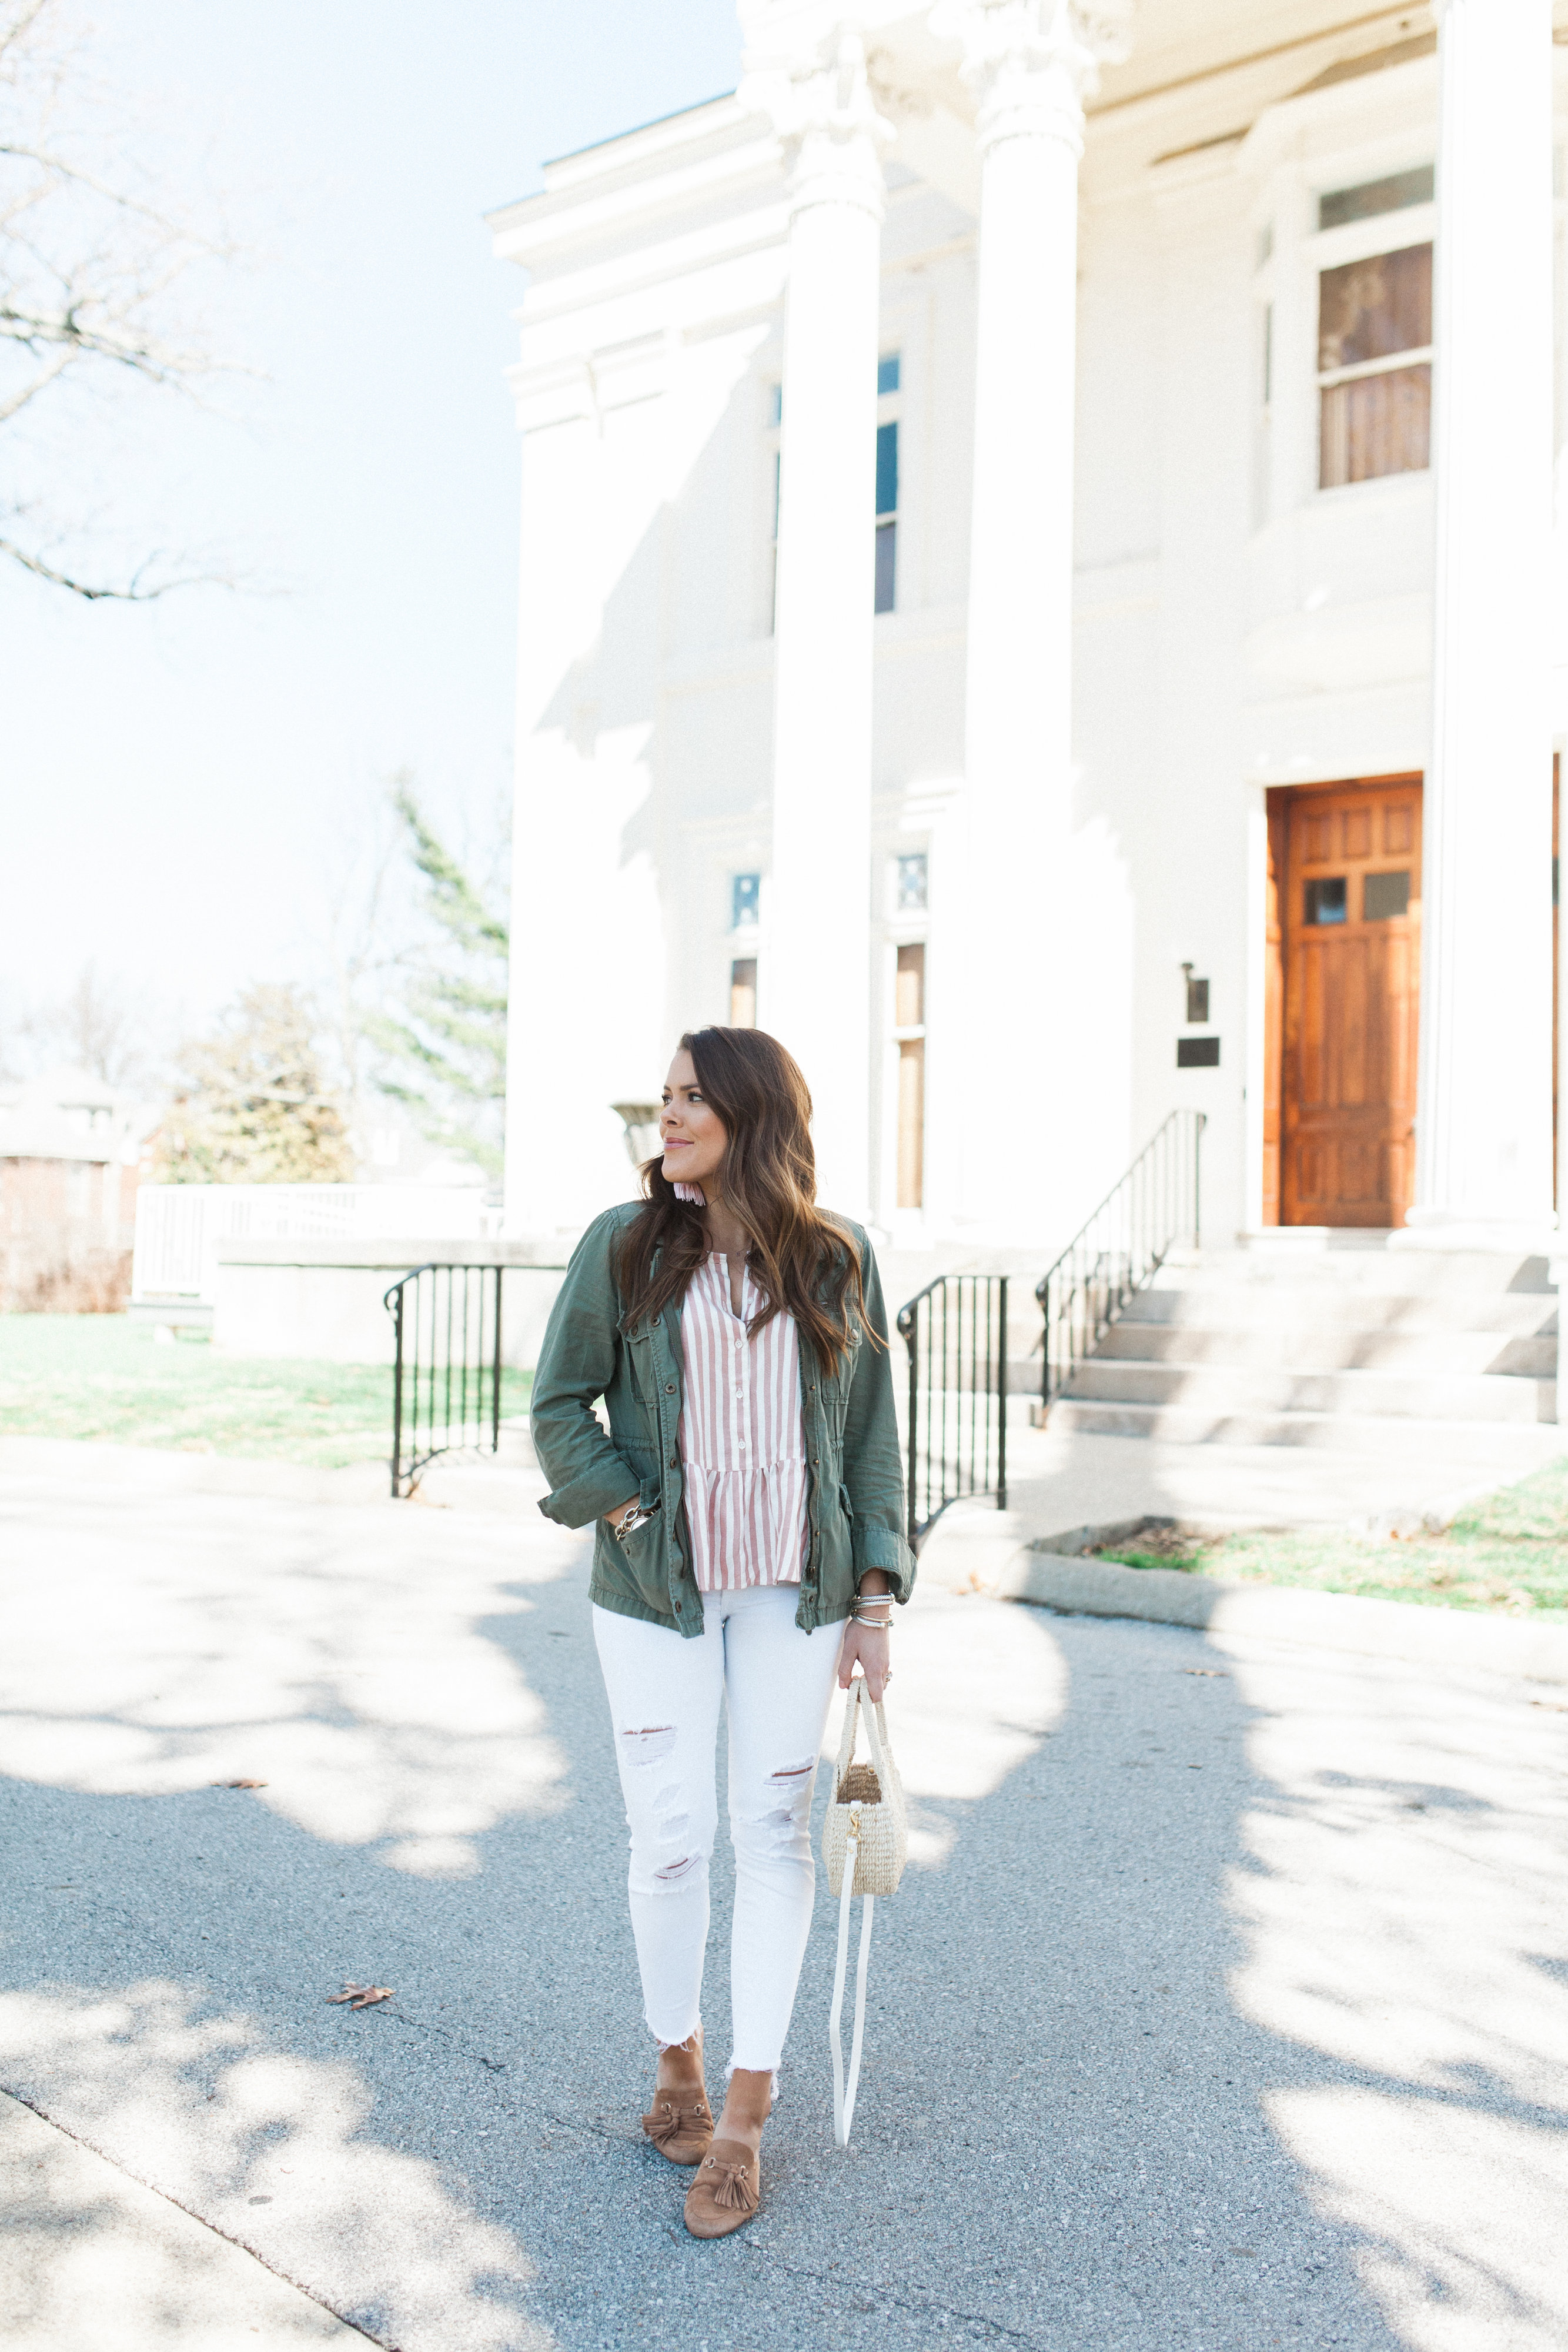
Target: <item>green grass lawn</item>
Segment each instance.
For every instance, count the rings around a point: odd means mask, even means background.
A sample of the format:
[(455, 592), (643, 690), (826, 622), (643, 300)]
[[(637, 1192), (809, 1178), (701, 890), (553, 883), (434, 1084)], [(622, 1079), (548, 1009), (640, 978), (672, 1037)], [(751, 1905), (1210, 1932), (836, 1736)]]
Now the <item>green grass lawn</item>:
[[(156, 1343), (151, 1329), (120, 1316), (0, 1314), (0, 1433), (87, 1439), (332, 1468), (390, 1455), (392, 1374), (389, 1366), (235, 1358), (217, 1351), (204, 1338)], [(526, 1412), (530, 1376), (508, 1371), (503, 1375), (503, 1414)]]
[(1135, 1567), (1176, 1569), (1230, 1580), (1267, 1582), (1444, 1607), (1562, 1617), (1568, 1614), (1568, 1457), (1467, 1507), (1442, 1534), (1402, 1538), (1359, 1536), (1337, 1530), (1255, 1531), (1203, 1539), (1178, 1528), (1145, 1533), (1126, 1546), (1103, 1546), (1099, 1555)]

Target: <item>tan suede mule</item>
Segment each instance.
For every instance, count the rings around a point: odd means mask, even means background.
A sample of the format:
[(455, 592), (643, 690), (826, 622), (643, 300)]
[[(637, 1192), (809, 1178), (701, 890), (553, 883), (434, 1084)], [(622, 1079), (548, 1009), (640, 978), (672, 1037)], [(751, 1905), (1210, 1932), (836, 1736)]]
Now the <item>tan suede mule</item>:
[(685, 2167), (698, 2164), (706, 2153), (712, 2138), (714, 2121), (705, 2093), (699, 2090), (695, 2098), (684, 2098), (677, 2088), (656, 2089), (653, 2111), (642, 2117), (643, 2132), (655, 2147), (673, 2163)]
[(704, 2158), (685, 2199), (685, 2221), (689, 2233), (700, 2239), (713, 2239), (732, 2233), (754, 2217), (760, 2205), (760, 2158), (740, 2141), (715, 2139)]

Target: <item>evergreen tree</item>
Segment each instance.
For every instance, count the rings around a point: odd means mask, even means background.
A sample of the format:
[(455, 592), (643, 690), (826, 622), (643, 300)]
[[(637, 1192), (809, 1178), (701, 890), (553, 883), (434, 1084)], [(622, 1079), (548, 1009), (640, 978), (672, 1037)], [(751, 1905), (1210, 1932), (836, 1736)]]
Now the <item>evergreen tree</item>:
[(495, 908), (429, 824), (407, 781), (393, 787), (392, 804), (405, 831), (410, 856), (423, 884), (424, 913), (433, 929), (433, 941), (404, 979), (395, 1013), (377, 1016), (368, 1024), (371, 1042), (384, 1062), (374, 1081), (382, 1092), (403, 1104), (426, 1139), (462, 1154), (496, 1177), (501, 1173), (505, 1094), (509, 926), (505, 913)]
[(159, 1138), (160, 1179), (173, 1182), (317, 1182), (350, 1181), (355, 1171), (347, 1127), (339, 1105), (324, 1089), (315, 1040), (315, 1022), (308, 998), (295, 986), (256, 984), (243, 990), (212, 1036), (189, 1042), (175, 1057), (176, 1092)]

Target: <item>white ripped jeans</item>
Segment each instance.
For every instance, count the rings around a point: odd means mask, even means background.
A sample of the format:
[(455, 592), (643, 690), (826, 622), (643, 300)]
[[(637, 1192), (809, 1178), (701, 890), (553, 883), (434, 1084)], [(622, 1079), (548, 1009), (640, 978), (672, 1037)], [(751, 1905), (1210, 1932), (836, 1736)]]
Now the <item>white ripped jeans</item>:
[(806, 1634), (793, 1623), (800, 1589), (792, 1584), (705, 1594), (703, 1634), (695, 1638), (594, 1606), (594, 1634), (609, 1697), (631, 1838), (630, 1906), (649, 2029), (663, 2044), (685, 2042), (697, 2026), (709, 1916), (708, 1865), (716, 1827), (716, 1755), (721, 1698), (728, 1702), (728, 1809), (737, 1872), (731, 1954), (733, 2068), (776, 2069), (789, 2024), (810, 1921), (815, 1883), (809, 1822), (816, 1766), (843, 1635), (837, 1623)]

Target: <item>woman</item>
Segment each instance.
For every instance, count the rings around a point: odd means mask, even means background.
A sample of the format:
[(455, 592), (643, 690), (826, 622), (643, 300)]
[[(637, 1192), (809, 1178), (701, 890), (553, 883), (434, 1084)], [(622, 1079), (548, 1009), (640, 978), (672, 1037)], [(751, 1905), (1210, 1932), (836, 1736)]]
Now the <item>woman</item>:
[[(759, 2148), (809, 1932), (815, 1882), (809, 1826), (816, 1763), (835, 1678), (846, 1689), (857, 1660), (874, 1698), (887, 1681), (891, 1608), (913, 1589), (883, 1309), (874, 1258), (860, 1227), (817, 1210), (809, 1089), (790, 1055), (766, 1033), (713, 1027), (683, 1035), (663, 1094), (662, 1156), (642, 1169), (644, 1200), (606, 1212), (576, 1248), (550, 1320), (533, 1386), (533, 1436), (552, 1491), (539, 1507), (569, 1528), (598, 1521), (590, 1595), (631, 1833), (630, 1903), (647, 2022), (660, 2051), (648, 2137), (672, 2162), (698, 2168), (685, 2204), (686, 2226), (699, 2238), (729, 2234), (758, 2208)], [(728, 1802), (737, 1873), (731, 1961), (733, 2056), (717, 2129), (706, 2099), (699, 2002), (708, 1922), (708, 1862), (716, 1824), (716, 1747), (721, 1696), (728, 1711)]]

